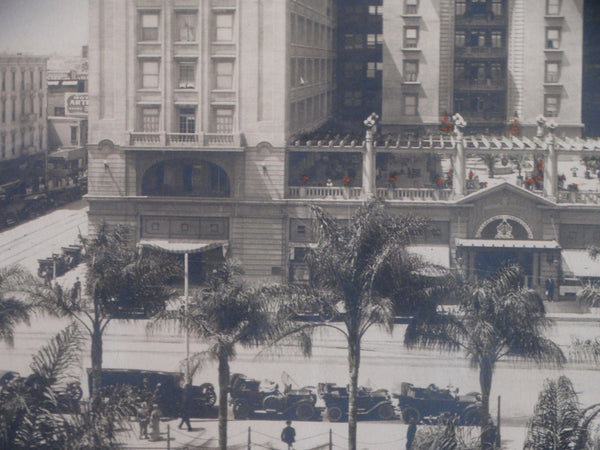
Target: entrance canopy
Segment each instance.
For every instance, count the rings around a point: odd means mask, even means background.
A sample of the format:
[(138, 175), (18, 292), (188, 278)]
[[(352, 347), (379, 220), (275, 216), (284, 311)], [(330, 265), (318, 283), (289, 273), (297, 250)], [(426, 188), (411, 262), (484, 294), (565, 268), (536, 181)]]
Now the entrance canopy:
[(228, 241), (224, 240), (188, 240), (166, 239), (141, 239), (138, 244), (139, 247), (151, 248), (165, 251), (170, 253), (183, 254), (201, 253), (207, 251), (220, 247), (226, 249), (228, 245)]
[(556, 240), (523, 240), (501, 239), (464, 239), (456, 238), (456, 247), (490, 248), (539, 249), (560, 249), (560, 246)]
[(425, 262), (448, 268), (450, 267), (450, 253), (448, 245), (412, 245), (406, 247), (407, 253), (421, 257)]
[(563, 262), (564, 262), (563, 266), (565, 274), (572, 273), (573, 276), (587, 278), (600, 278), (600, 260), (592, 258), (589, 254), (587, 250), (563, 250), (562, 253)]

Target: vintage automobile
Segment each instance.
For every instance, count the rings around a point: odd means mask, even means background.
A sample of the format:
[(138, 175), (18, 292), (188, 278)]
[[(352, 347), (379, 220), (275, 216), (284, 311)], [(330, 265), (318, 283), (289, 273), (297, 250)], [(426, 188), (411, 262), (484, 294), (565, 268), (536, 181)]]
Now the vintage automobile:
[[(383, 420), (387, 420), (391, 419), (395, 416), (395, 412), (389, 392), (384, 389), (375, 390), (365, 387), (359, 386), (357, 394), (357, 413), (364, 418), (377, 418)], [(326, 407), (326, 415), (330, 422), (337, 422), (346, 419), (349, 407), (349, 393), (347, 387), (340, 387), (333, 383), (319, 383), (318, 388), (318, 393), (325, 403)]]
[(46, 380), (38, 377), (32, 374), (27, 377), (21, 377), (18, 372), (10, 371), (0, 371), (0, 388), (7, 386), (11, 383), (20, 383), (23, 388), (30, 394), (49, 400), (44, 406), (49, 412), (63, 414), (63, 413), (70, 414), (80, 412), (80, 401), (83, 395), (83, 391), (79, 382), (77, 381), (70, 382), (52, 389), (50, 397), (48, 394)]
[(258, 411), (279, 416), (283, 416), (300, 420), (310, 420), (315, 418), (321, 413), (315, 406), (317, 398), (313, 387), (303, 387), (299, 389), (293, 389), (289, 383), (285, 385), (283, 392), (279, 391), (279, 385), (269, 380), (261, 381), (249, 378), (242, 374), (236, 373), (231, 376), (230, 383), (230, 403), (233, 407), (234, 419), (245, 419), (249, 418)]
[(440, 418), (455, 417), (459, 419), (459, 423), (466, 425), (479, 425), (481, 414), (481, 395), (476, 392), (471, 392), (464, 395), (458, 395), (458, 389), (454, 390), (448, 389), (441, 389), (431, 383), (427, 388), (414, 387), (411, 383), (403, 382), (401, 385), (401, 394), (393, 394), (394, 398), (398, 398), (398, 405), (405, 423), (418, 423), (428, 417), (438, 419)]
[[(178, 372), (168, 372), (131, 369), (102, 369), (102, 388), (123, 385), (131, 386), (138, 389), (140, 393), (148, 395), (158, 404), (163, 416), (168, 417), (178, 417), (181, 412), (181, 403), (183, 396), (183, 374)], [(211, 383), (204, 383), (198, 386), (192, 386), (192, 399), (190, 409), (190, 416), (197, 418), (215, 418), (219, 413), (215, 406), (216, 400), (216, 395), (214, 387)], [(92, 376), (91, 369), (88, 369), (88, 382), (91, 396)]]

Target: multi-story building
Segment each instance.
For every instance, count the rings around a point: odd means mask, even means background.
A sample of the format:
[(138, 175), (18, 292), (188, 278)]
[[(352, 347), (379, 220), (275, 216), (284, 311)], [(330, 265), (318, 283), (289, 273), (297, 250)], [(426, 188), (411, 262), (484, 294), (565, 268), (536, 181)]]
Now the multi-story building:
[(563, 133), (572, 136), (581, 136), (581, 104), (583, 0), (544, 0), (529, 2), (521, 0), (386, 0), (383, 21), (384, 54), (382, 124), (386, 130), (401, 130), (426, 133), (436, 129), (446, 115), (459, 112), (470, 122), (473, 131), (501, 133), (509, 120), (518, 119), (522, 134), (534, 135), (537, 115), (543, 114), (559, 122)]
[[(531, 286), (541, 287), (549, 276), (557, 280), (569, 272), (561, 257), (584, 262), (586, 242), (600, 235), (597, 192), (559, 190), (558, 158), (598, 155), (599, 142), (569, 138), (580, 131), (580, 112), (571, 114), (582, 101), (575, 89), (581, 74), (575, 11), (581, 0), (562, 0), (558, 11), (536, 7), (525, 10), (524, 0), (465, 2), (445, 0), (386, 0), (381, 14), (381, 2), (346, 2), (295, 0), (91, 0), (89, 50), (90, 123), (89, 174), (90, 231), (101, 222), (131, 224), (140, 244), (192, 255), (190, 272), (201, 279), (203, 267), (221, 259), (225, 250), (241, 262), (249, 278), (306, 280), (307, 274), (302, 255), (314, 239), (307, 200), (322, 206), (338, 218), (347, 218), (367, 197), (376, 196), (386, 201), (394, 212), (430, 216), (437, 230), (416, 250), (450, 266), (462, 265), (473, 274), (510, 259), (523, 263)], [(382, 123), (387, 130), (402, 129), (404, 133), (363, 140), (363, 129), (345, 137), (332, 133), (310, 134), (336, 115), (339, 119), (346, 94), (335, 90), (353, 89), (351, 77), (344, 77), (345, 66), (355, 51), (365, 78), (378, 70), (376, 55), (367, 53), (368, 42), (379, 45), (378, 21), (383, 25)], [(457, 101), (468, 107), (466, 130), (501, 127), (517, 111), (520, 128), (528, 130), (544, 112), (560, 125), (547, 124), (545, 140), (514, 135), (473, 137), (439, 135), (440, 120), (454, 111)], [(505, 183), (485, 189), (484, 173), (468, 155), (497, 155), (505, 171), (512, 171), (511, 158), (528, 160), (533, 169), (514, 184)], [(365, 13), (375, 25), (361, 39), (353, 36), (360, 30), (342, 17), (350, 4), (357, 15)], [(346, 48), (335, 53), (337, 35), (341, 47), (364, 38), (365, 48)], [(545, 98), (553, 94), (561, 99), (558, 113)], [(413, 136), (434, 126), (437, 136)], [(356, 120), (362, 103), (346, 119)], [(464, 35), (464, 46), (457, 47), (455, 39)], [(559, 30), (560, 44), (555, 48), (555, 30)], [(520, 57), (512, 54), (521, 45)]]
[(47, 122), (46, 105), (47, 99), (46, 70), (47, 58), (43, 57), (22, 55), (5, 55), (0, 55), (0, 166), (7, 166), (11, 162), (30, 155), (44, 152), (47, 145)]

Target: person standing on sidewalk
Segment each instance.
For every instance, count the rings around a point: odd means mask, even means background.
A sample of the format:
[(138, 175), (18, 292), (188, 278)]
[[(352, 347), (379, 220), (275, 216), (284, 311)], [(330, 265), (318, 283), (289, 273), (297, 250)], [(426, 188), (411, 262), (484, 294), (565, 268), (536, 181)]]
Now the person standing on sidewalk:
[(181, 410), (181, 421), (178, 427), (180, 430), (185, 423), (188, 427), (188, 431), (193, 431), (190, 422), (190, 413), (192, 397), (192, 385), (188, 382), (184, 387), (182, 395)]
[(285, 422), (287, 426), (282, 430), (281, 436), (281, 440), (288, 445), (288, 450), (292, 450), (293, 448), (293, 444), (295, 441), (296, 432), (295, 430), (291, 425), (291, 420), (289, 420)]

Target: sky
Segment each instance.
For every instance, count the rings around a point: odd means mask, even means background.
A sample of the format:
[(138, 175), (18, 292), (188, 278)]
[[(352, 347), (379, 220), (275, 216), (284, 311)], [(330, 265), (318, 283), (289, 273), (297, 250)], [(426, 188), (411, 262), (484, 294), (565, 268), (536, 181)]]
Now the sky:
[(71, 56), (80, 55), (82, 45), (87, 45), (88, 33), (88, 0), (0, 0), (0, 53), (15, 53), (19, 52), (40, 55), (50, 55), (55, 53), (60, 55)]

